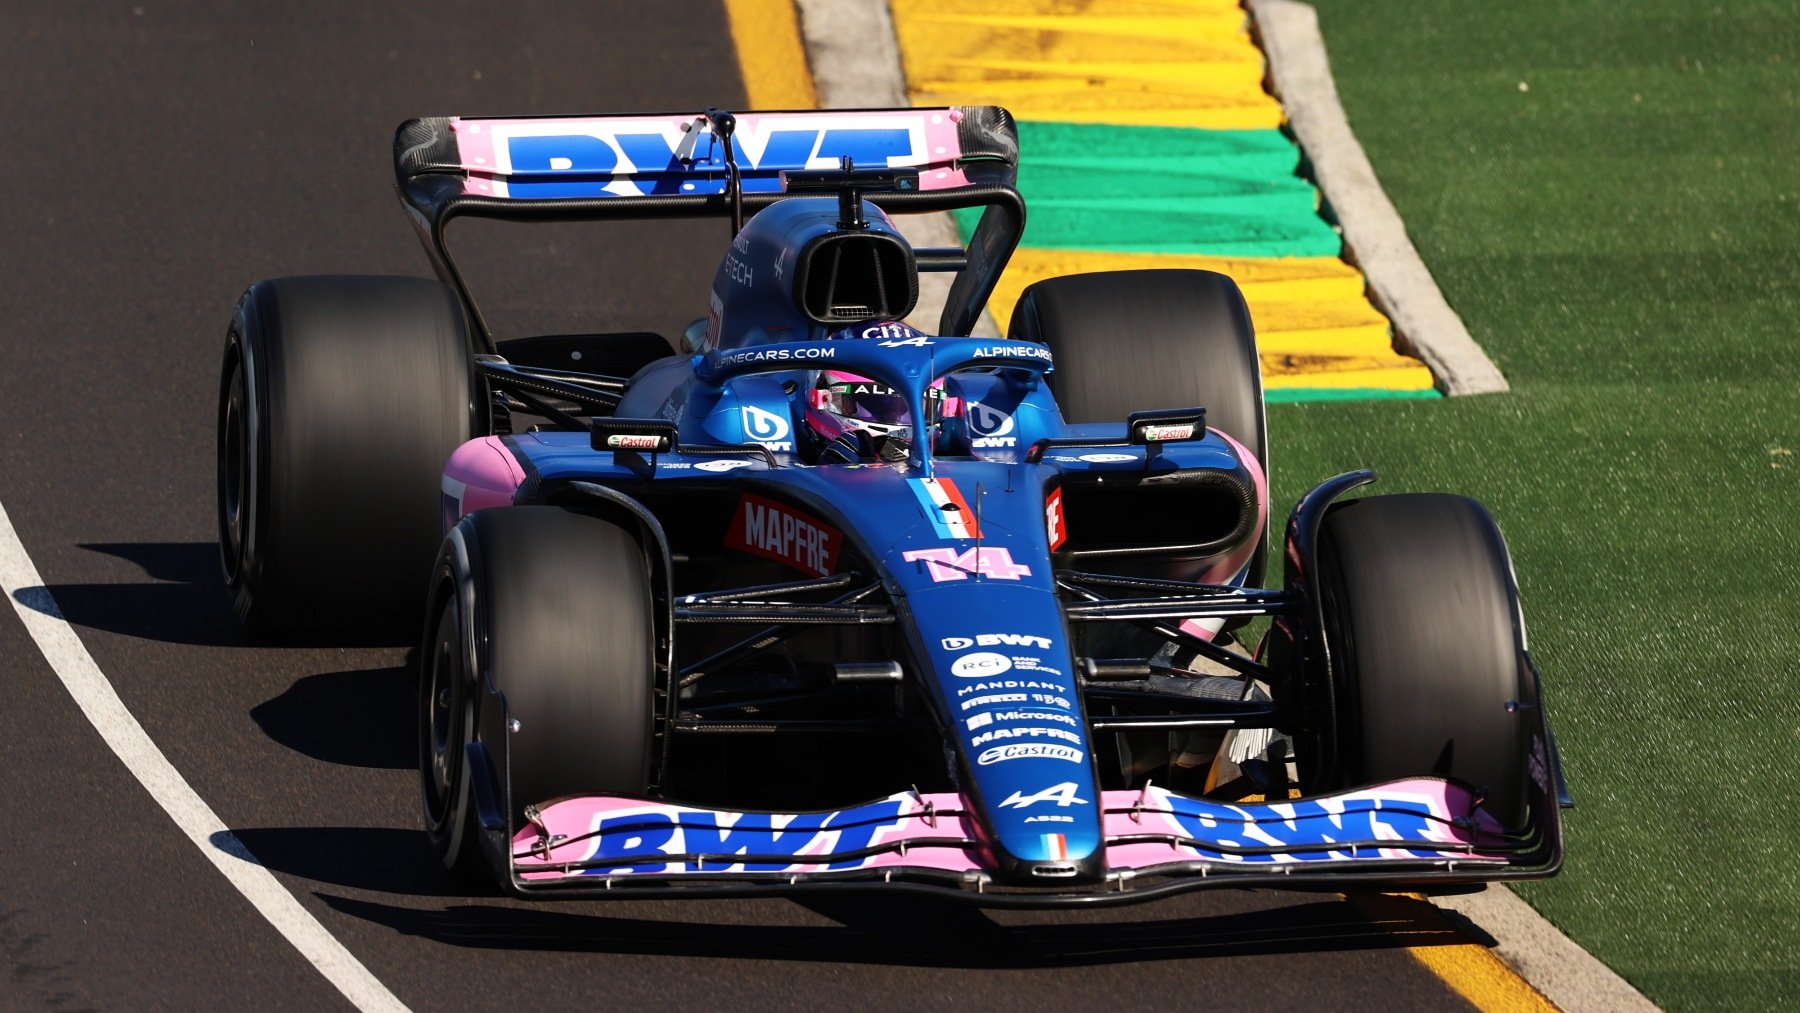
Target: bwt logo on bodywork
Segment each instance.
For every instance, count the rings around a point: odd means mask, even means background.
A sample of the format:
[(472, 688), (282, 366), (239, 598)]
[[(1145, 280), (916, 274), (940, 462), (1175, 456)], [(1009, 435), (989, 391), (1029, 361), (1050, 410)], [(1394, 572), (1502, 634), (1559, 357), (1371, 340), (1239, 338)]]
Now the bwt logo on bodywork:
[[(723, 145), (706, 133), (694, 143), (691, 166), (676, 156), (687, 137), (674, 119), (661, 126), (640, 120), (496, 124), (492, 126), (497, 172), (509, 178), (496, 184), (499, 195), (525, 199), (541, 199), (723, 193), (725, 185)], [(809, 113), (805, 123), (779, 117), (741, 117), (732, 141), (741, 170), (743, 192), (781, 192), (780, 171), (838, 168), (846, 155), (860, 167), (920, 166), (930, 162), (921, 115), (832, 117)]]
[(967, 419), (971, 437), (970, 444), (976, 448), (990, 448), (1013, 447), (1017, 442), (1017, 437), (1012, 435), (1016, 426), (1011, 414), (990, 407), (979, 402), (971, 401), (968, 405)]
[(773, 451), (790, 451), (793, 443), (787, 439), (791, 430), (790, 423), (780, 415), (751, 405), (743, 405), (740, 410), (743, 429), (750, 439)]
[(842, 538), (840, 531), (792, 507), (754, 494), (743, 494), (725, 542), (729, 547), (777, 561), (808, 574), (823, 577), (833, 573)]
[[(902, 829), (907, 819), (900, 800), (884, 800), (847, 810), (828, 813), (787, 814), (710, 812), (668, 807), (618, 810), (595, 819), (587, 861), (619, 860), (619, 866), (600, 865), (584, 871), (590, 875), (646, 874), (700, 871), (719, 873), (783, 871), (793, 866), (821, 866), (824, 870), (858, 869), (873, 857), (865, 853), (886, 834)], [(764, 861), (708, 861), (705, 865), (676, 857), (691, 855), (730, 856), (755, 855)]]
[(1025, 646), (1048, 650), (1053, 644), (1049, 638), (1038, 636), (1006, 633), (1004, 634), (978, 634), (973, 639), (962, 637), (947, 637), (940, 639), (944, 649), (952, 651), (964, 650), (974, 646), (986, 647), (1003, 646)]
[(970, 574), (979, 574), (993, 579), (1018, 580), (1032, 572), (1029, 566), (1015, 563), (1006, 547), (992, 547), (982, 546), (960, 551), (953, 548), (939, 548), (905, 551), (902, 558), (907, 562), (925, 561), (933, 582), (959, 581), (968, 579)]

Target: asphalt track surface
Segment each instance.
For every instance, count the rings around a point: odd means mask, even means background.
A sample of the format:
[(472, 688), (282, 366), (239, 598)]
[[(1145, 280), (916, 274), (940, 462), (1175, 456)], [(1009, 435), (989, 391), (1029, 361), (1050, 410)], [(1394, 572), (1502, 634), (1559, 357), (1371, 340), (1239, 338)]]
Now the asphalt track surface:
[[(10, 143), (0, 198), (0, 404), (15, 420), (0, 439), (0, 498), (55, 599), (131, 711), (186, 779), (298, 900), (393, 992), (412, 1008), (751, 1007), (1444, 1007), (1461, 1001), (1404, 947), (1468, 942), (1427, 912), (1373, 921), (1336, 896), (1217, 891), (1100, 912), (984, 912), (958, 905), (867, 899), (530, 904), (458, 893), (435, 867), (417, 820), (411, 673), (399, 648), (258, 646), (240, 633), (219, 582), (214, 523), (214, 418), (223, 331), (236, 296), (257, 278), (302, 273), (429, 273), (391, 191), (390, 132), (408, 116), (741, 106), (744, 92), (720, 11), (706, 3), (353, 3), (168, 5), (146, 2), (15, 4), (0, 43), (0, 119)], [(86, 722), (10, 609), (0, 610), (6, 701), (0, 708), (0, 1008), (338, 1008), (346, 1001), (193, 849)], [(477, 235), (476, 283), (493, 286), (495, 315), (524, 329), (676, 329), (702, 313), (723, 227), (664, 229), (491, 228)]]

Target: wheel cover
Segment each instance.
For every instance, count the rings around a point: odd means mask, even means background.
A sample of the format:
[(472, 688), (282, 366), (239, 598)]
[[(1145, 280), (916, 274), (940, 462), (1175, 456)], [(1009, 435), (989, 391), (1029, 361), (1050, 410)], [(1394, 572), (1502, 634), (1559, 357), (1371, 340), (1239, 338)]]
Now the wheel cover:
[(420, 685), (421, 784), (427, 825), (434, 830), (450, 827), (456, 796), (464, 770), (464, 749), (472, 728), (466, 681), (462, 676), (461, 642), (454, 596), (446, 600), (440, 613), (431, 655), (423, 660)]
[(250, 499), (248, 485), (250, 469), (248, 456), (250, 452), (244, 369), (240, 360), (234, 361), (226, 396), (221, 409), (218, 455), (218, 501), (222, 560), (228, 583), (234, 584), (241, 578), (245, 553), (245, 511)]

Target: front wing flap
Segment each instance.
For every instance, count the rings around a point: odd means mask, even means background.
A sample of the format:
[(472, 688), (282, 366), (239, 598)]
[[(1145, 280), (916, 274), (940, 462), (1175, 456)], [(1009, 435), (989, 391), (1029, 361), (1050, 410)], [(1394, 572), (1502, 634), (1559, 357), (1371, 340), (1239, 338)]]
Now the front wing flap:
[[(1436, 778), (1414, 778), (1330, 795), (1278, 802), (1216, 802), (1190, 798), (1155, 786), (1102, 793), (1105, 870), (1102, 882), (1010, 886), (996, 879), (966, 800), (961, 795), (904, 793), (839, 810), (791, 813), (722, 811), (622, 796), (576, 796), (543, 805), (511, 842), (512, 884), (522, 894), (627, 896), (681, 887), (706, 892), (778, 892), (810, 886), (907, 885), (1001, 902), (1132, 900), (1199, 886), (1322, 886), (1348, 879), (1399, 883), (1466, 882), (1530, 876), (1547, 849), (1539, 835), (1503, 835), (1463, 784)], [(1051, 793), (1037, 803), (1050, 852), (1056, 852), (1057, 809), (1086, 801)]]

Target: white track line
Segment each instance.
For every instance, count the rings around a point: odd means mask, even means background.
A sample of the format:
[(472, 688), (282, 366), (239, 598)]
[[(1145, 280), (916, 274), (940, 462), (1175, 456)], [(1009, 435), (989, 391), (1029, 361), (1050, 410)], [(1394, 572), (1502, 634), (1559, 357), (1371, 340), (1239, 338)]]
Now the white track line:
[(363, 1011), (403, 1011), (408, 1008), (306, 910), (219, 819), (168, 760), (128, 710), (63, 615), (21, 543), (4, 507), (0, 504), (0, 584), (28, 632), (77, 704), (111, 749), (206, 859), (350, 1002)]
[(1314, 178), (1339, 219), (1348, 256), (1366, 275), (1374, 303), (1391, 319), (1400, 348), (1428, 364), (1444, 394), (1455, 395), (1507, 391), (1507, 381), (1469, 334), (1459, 316), (1448, 305), (1417, 252), (1348, 123), (1338, 97), (1313, 7), (1295, 0), (1248, 0), (1269, 65), (1270, 77), (1293, 130), (1312, 163)]

